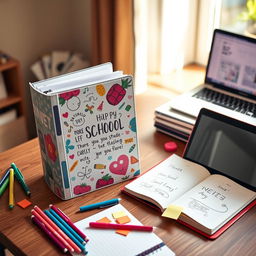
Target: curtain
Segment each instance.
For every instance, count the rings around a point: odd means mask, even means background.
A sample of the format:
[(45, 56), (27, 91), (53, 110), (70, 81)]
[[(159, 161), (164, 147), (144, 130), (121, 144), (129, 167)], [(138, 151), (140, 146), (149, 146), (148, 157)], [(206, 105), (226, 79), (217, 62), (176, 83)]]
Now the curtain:
[(174, 0), (134, 0), (134, 4), (135, 36), (136, 40), (135, 51), (135, 75), (136, 91), (141, 92), (145, 91), (149, 82), (148, 79), (149, 75), (156, 74), (162, 78), (167, 77), (177, 71), (181, 70), (183, 66), (194, 61), (195, 47), (196, 23), (197, 23), (196, 18), (198, 0), (184, 0), (180, 1)]
[(95, 65), (107, 62), (112, 62), (115, 70), (122, 70), (126, 74), (134, 74), (134, 42), (133, 19), (133, 0), (92, 0), (92, 64)]

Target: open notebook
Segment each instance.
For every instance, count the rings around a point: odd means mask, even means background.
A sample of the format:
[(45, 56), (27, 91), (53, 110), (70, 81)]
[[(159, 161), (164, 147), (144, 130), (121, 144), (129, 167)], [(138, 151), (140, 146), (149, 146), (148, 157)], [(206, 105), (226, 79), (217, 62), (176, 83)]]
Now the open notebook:
[(132, 221), (128, 224), (143, 225), (131, 214), (120, 204), (117, 205), (109, 208), (96, 214), (75, 223), (76, 226), (83, 232), (84, 232), (89, 239), (89, 243), (85, 246), (89, 256), (133, 256), (138, 255), (171, 256), (175, 256), (175, 254), (172, 250), (168, 248), (158, 236), (152, 232), (131, 231), (127, 236), (123, 236), (115, 233), (115, 230), (97, 229), (89, 228), (89, 222), (94, 222), (102, 218), (106, 217), (114, 222), (112, 214), (119, 211), (125, 212)]

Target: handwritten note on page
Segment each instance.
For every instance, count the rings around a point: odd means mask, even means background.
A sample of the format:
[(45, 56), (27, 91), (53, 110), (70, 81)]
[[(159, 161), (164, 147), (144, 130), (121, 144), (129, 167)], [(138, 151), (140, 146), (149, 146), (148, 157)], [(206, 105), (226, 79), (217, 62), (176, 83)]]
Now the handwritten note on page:
[(223, 225), (226, 221), (230, 219), (234, 216), (250, 202), (256, 197), (256, 193), (243, 187), (229, 179), (224, 176), (218, 175), (211, 175), (202, 182), (193, 188), (174, 202), (173, 204), (178, 205), (184, 208), (183, 213), (190, 217), (200, 224), (206, 227), (212, 233)]
[(127, 185), (126, 186), (127, 189), (135, 192), (141, 195), (145, 195), (148, 199), (149, 198), (153, 199), (155, 204), (159, 206), (162, 210), (166, 208), (175, 200), (191, 188), (211, 174), (204, 167), (182, 158), (176, 155), (171, 156), (138, 178)]

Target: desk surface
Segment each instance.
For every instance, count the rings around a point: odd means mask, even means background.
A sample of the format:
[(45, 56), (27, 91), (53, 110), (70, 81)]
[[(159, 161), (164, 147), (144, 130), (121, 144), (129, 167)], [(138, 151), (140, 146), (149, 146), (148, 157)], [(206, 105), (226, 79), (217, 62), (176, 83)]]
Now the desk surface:
[[(239, 220), (217, 239), (213, 241), (209, 240), (180, 224), (172, 220), (161, 217), (159, 212), (146, 205), (142, 204), (136, 200), (120, 193), (120, 188), (128, 182), (126, 182), (105, 188), (102, 194), (102, 190), (93, 192), (83, 196), (66, 201), (63, 201), (55, 196), (44, 182), (38, 140), (34, 139), (28, 142), (0, 154), (0, 161), (1, 175), (11, 162), (15, 162), (24, 175), (32, 194), (30, 199), (34, 205), (38, 205), (42, 209), (48, 208), (49, 204), (54, 204), (61, 209), (75, 222), (98, 212), (100, 210), (94, 210), (89, 212), (77, 213), (79, 206), (105, 200), (116, 197), (122, 198), (122, 204), (137, 218), (145, 225), (152, 225), (158, 227), (155, 232), (178, 256), (187, 255), (208, 255), (206, 256), (217, 255), (255, 255), (256, 247), (256, 206)], [(32, 223), (30, 218), (32, 206), (25, 209), (15, 206), (13, 210), (8, 210), (8, 191), (0, 198), (0, 243), (9, 249), (14, 255), (60, 255), (59, 251), (52, 244)], [(136, 97), (137, 105), (137, 115), (139, 134), (141, 169), (145, 171), (160, 161), (166, 158), (169, 154), (163, 150), (163, 143), (172, 140), (177, 142), (179, 146), (177, 154), (182, 155), (184, 147), (184, 143), (157, 132), (153, 126), (154, 108), (168, 100), (166, 97), (149, 92)], [(17, 202), (25, 198), (24, 193), (18, 184), (15, 184), (15, 201)]]

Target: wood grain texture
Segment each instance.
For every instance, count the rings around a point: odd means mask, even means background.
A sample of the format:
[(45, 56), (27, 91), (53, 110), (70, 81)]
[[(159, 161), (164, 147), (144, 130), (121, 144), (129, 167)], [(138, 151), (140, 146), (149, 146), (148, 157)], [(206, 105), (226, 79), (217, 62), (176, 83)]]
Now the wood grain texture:
[[(255, 255), (256, 247), (255, 239), (256, 235), (256, 209), (255, 207), (239, 220), (217, 239), (212, 241), (205, 238), (184, 226), (172, 220), (162, 218), (160, 212), (147, 206), (128, 196), (120, 193), (120, 188), (129, 182), (120, 183), (70, 200), (64, 201), (55, 196), (50, 190), (44, 181), (38, 141), (36, 138), (30, 141), (0, 154), (0, 162), (1, 176), (11, 162), (15, 162), (24, 175), (32, 194), (30, 199), (34, 205), (38, 205), (42, 209), (48, 208), (49, 204), (54, 204), (61, 209), (75, 222), (101, 211), (97, 209), (87, 212), (77, 213), (80, 206), (117, 197), (122, 198), (121, 203), (137, 218), (145, 225), (152, 225), (156, 227), (156, 234), (175, 252), (177, 256), (200, 255), (214, 256), (219, 255), (235, 255), (250, 256)], [(15, 255), (45, 255), (49, 256), (58, 255), (62, 255), (59, 251), (42, 233), (30, 220), (32, 205), (25, 210), (16, 205), (13, 210), (8, 210), (8, 190), (0, 199), (0, 243), (7, 247)], [(148, 92), (136, 97), (136, 101), (140, 150), (141, 168), (143, 172), (167, 157), (169, 153), (165, 152), (163, 148), (163, 144), (170, 140), (177, 142), (179, 146), (177, 154), (182, 155), (185, 144), (155, 131), (153, 124), (154, 108), (168, 100), (169, 98)], [(18, 202), (26, 197), (23, 191), (17, 182), (15, 182), (15, 201)]]

